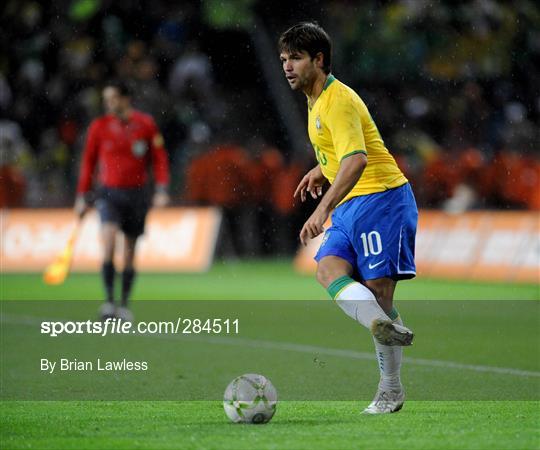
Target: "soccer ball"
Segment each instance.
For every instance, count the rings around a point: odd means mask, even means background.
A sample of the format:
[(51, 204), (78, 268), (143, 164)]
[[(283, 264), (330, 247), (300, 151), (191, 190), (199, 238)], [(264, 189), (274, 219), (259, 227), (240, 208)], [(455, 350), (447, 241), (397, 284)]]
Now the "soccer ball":
[(224, 394), (224, 409), (226, 414), (230, 420), (236, 423), (245, 423), (260, 424), (269, 422), (275, 413), (277, 402), (277, 392), (271, 382), (264, 376), (257, 374), (245, 374), (234, 379), (227, 387)]

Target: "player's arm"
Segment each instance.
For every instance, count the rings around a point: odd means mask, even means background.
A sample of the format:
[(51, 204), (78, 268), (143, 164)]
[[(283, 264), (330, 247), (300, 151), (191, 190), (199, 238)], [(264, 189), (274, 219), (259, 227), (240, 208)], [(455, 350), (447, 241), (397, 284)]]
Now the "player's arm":
[(341, 99), (332, 104), (328, 112), (326, 122), (332, 136), (332, 141), (340, 166), (331, 187), (322, 198), (318, 206), (302, 228), (300, 235), (301, 242), (306, 245), (307, 239), (311, 239), (321, 234), (324, 230), (323, 226), (332, 210), (343, 200), (359, 180), (367, 164), (367, 155), (360, 114), (352, 100), (346, 99)]
[(319, 204), (313, 213), (305, 223), (300, 233), (300, 239), (303, 245), (307, 245), (307, 239), (312, 239), (320, 234), (324, 231), (324, 224), (328, 218), (331, 211), (340, 203), (356, 184), (360, 178), (367, 164), (367, 158), (365, 154), (361, 153), (356, 153), (346, 157), (342, 160), (334, 182), (322, 198)]
[(367, 164), (367, 158), (365, 154), (361, 153), (357, 153), (349, 156), (342, 160), (342, 161), (334, 182), (322, 198), (317, 208), (321, 208), (321, 211), (325, 211), (329, 213), (340, 203), (356, 184), (360, 178)]
[(301, 200), (303, 203), (306, 199), (306, 192), (310, 193), (314, 199), (322, 195), (322, 187), (326, 180), (322, 172), (320, 165), (317, 165), (306, 174), (302, 179), (298, 185), (292, 197), (297, 197), (297, 195), (300, 195)]
[(76, 214), (82, 218), (90, 207), (90, 203), (88, 200), (88, 196), (91, 190), (94, 171), (97, 163), (99, 143), (99, 123), (95, 120), (90, 126), (87, 133), (86, 143), (84, 148), (80, 170), (79, 179), (77, 187), (77, 194), (74, 209)]
[(151, 154), (154, 178), (156, 183), (154, 196), (152, 201), (153, 207), (163, 207), (167, 205), (170, 200), (168, 192), (168, 188), (170, 176), (169, 169), (169, 163), (167, 153), (164, 146), (164, 140), (154, 121), (152, 120), (150, 125), (152, 138), (151, 139)]

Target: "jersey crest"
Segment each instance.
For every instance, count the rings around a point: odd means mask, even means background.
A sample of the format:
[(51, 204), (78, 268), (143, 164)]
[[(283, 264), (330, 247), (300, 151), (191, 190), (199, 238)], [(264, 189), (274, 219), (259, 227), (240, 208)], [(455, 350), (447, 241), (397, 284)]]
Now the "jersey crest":
[(133, 155), (139, 158), (143, 157), (146, 153), (148, 149), (148, 145), (146, 141), (142, 140), (136, 140), (135, 142), (134, 140), (132, 147), (132, 151)]

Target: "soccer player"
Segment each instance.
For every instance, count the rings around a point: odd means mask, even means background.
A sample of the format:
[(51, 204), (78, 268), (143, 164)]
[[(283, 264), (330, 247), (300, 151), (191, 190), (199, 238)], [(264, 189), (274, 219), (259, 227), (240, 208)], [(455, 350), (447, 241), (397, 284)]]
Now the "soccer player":
[[(167, 191), (169, 180), (168, 160), (162, 137), (152, 117), (132, 108), (128, 87), (122, 82), (113, 81), (107, 84), (103, 90), (103, 98), (106, 114), (94, 120), (89, 128), (81, 166), (74, 211), (82, 218), (90, 206), (89, 195), (93, 186), (93, 175), (97, 165), (99, 168), (98, 177), (100, 185), (97, 190), (95, 204), (100, 216), (103, 251), (102, 277), (107, 300), (100, 310), (101, 318), (116, 317), (131, 321), (133, 317), (128, 308), (128, 301), (135, 276), (134, 257), (138, 238), (144, 231), (146, 215), (150, 206), (161, 207), (166, 206), (170, 200)], [(120, 230), (124, 236), (123, 266), (120, 305), (115, 307), (115, 282), (116, 272), (114, 262), (116, 236)], [(151, 166), (155, 183), (155, 191), (152, 198), (148, 181), (149, 177), (148, 170)]]
[[(331, 39), (317, 23), (304, 22), (293, 26), (282, 34), (279, 40), (280, 57), (286, 78), (292, 89), (301, 91), (307, 96), (308, 110), (308, 131), (318, 164), (305, 175), (298, 185), (294, 195), (305, 201), (308, 194), (321, 201), (300, 230), (300, 239), (303, 244), (324, 232), (323, 226), (332, 212), (332, 226), (326, 230), (321, 246), (315, 258), (317, 262), (317, 279), (346, 314), (369, 329), (373, 335), (381, 377), (375, 399), (363, 412), (371, 414), (390, 413), (400, 410), (404, 401), (404, 392), (400, 378), (402, 346), (412, 344), (413, 334), (403, 324), (393, 304), (393, 296), (397, 281), (415, 277), (414, 248), (418, 212), (410, 185), (386, 147), (364, 102), (353, 90), (331, 75)], [(323, 196), (322, 187), (327, 179), (331, 185)]]

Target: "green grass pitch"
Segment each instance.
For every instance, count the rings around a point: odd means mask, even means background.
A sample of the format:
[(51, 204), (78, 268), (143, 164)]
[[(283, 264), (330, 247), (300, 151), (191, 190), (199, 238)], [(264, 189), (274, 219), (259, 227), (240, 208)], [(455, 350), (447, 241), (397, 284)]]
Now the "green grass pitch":
[[(137, 280), (133, 298), (143, 300), (191, 300), (195, 299), (226, 300), (258, 299), (265, 300), (300, 300), (328, 299), (326, 292), (318, 285), (313, 276), (305, 276), (295, 273), (291, 262), (286, 260), (276, 262), (260, 261), (218, 263), (206, 274), (141, 274)], [(534, 284), (492, 283), (459, 282), (418, 278), (398, 284), (395, 298), (400, 300), (540, 300), (539, 286)], [(94, 274), (72, 274), (62, 286), (45, 286), (41, 280), (41, 274), (26, 275), (4, 274), (0, 284), (0, 298), (14, 300), (24, 299), (69, 300), (78, 299), (101, 300), (103, 295), (99, 278)]]
[[(400, 413), (374, 417), (360, 415), (374, 393), (378, 375), (369, 334), (335, 307), (312, 277), (295, 274), (289, 261), (216, 264), (206, 275), (142, 274), (135, 287), (133, 308), (138, 319), (170, 317), (179, 309), (185, 314), (225, 315), (232, 307), (243, 323), (240, 338), (218, 336), (160, 339), (151, 336), (115, 341), (101, 350), (106, 356), (131, 352), (147, 356), (153, 368), (144, 379), (130, 376), (114, 381), (96, 377), (32, 378), (29, 374), (33, 368), (20, 361), (38, 359), (45, 339), (31, 332), (40, 318), (93, 318), (97, 303), (71, 300), (100, 300), (102, 293), (97, 275), (73, 274), (63, 286), (45, 287), (38, 275), (1, 275), (2, 320), (0, 449), (31, 448), (152, 448), (278, 449), (349, 448), (540, 449), (540, 340), (538, 336), (540, 313), (538, 284), (478, 283), (420, 279), (399, 283), (396, 295), (398, 308), (417, 336), (414, 346), (405, 350), (403, 378), (409, 399)], [(219, 399), (227, 383), (236, 375), (255, 370), (271, 378), (281, 398), (274, 419), (265, 426), (229, 424)], [(95, 354), (94, 339), (79, 339), (75, 350), (71, 340), (59, 338), (54, 344), (60, 353)], [(116, 397), (122, 401), (102, 401), (103, 391), (116, 385)], [(65, 300), (70, 302), (34, 302), (9, 300)], [(152, 302), (156, 300), (200, 300), (191, 302)], [(91, 398), (93, 391), (100, 400), (81, 400), (80, 396)]]
[(402, 412), (388, 416), (368, 417), (360, 416), (357, 402), (284, 402), (278, 405), (276, 416), (270, 424), (259, 426), (234, 425), (226, 422), (220, 402), (39, 402), (26, 404), (18, 403), (7, 406), (2, 414), (3, 448), (100, 449), (108, 448), (129, 449), (139, 448), (166, 449), (347, 449), (355, 448), (384, 449), (481, 449), (531, 449), (538, 448), (538, 402), (409, 402)]

